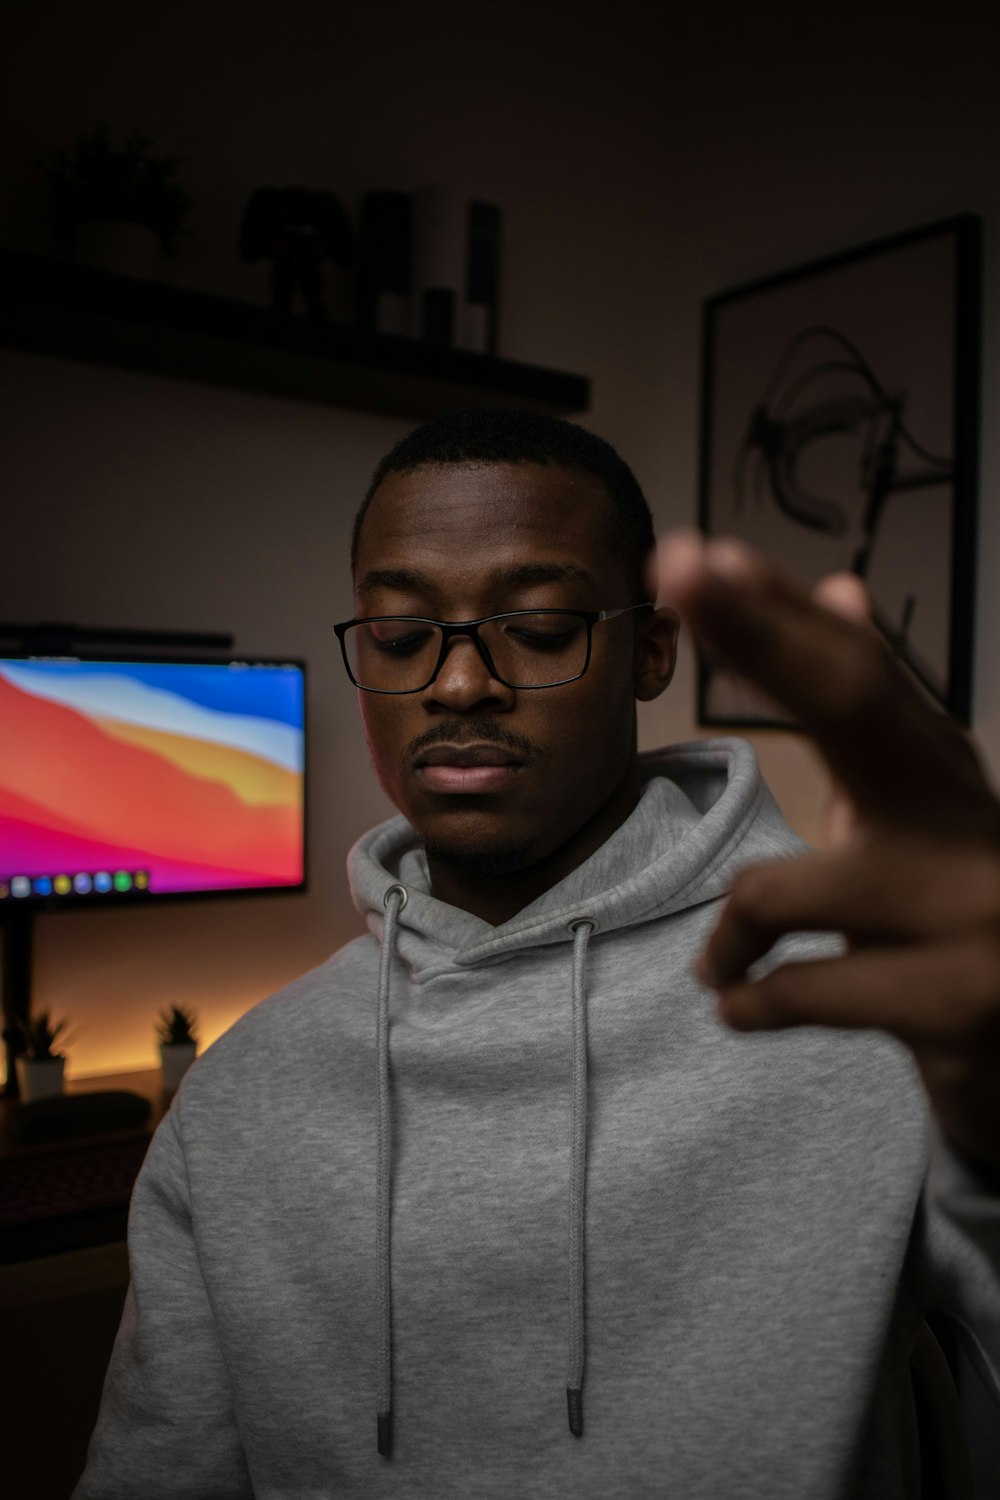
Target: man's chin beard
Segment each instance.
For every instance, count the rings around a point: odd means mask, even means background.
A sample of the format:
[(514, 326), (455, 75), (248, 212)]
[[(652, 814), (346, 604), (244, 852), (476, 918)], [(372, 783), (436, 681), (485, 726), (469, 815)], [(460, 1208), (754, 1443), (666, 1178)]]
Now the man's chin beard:
[(424, 850), (427, 858), (467, 874), (497, 878), (524, 872), (535, 863), (532, 846), (524, 843), (507, 842), (488, 845), (469, 845), (451, 844), (430, 839), (424, 841)]

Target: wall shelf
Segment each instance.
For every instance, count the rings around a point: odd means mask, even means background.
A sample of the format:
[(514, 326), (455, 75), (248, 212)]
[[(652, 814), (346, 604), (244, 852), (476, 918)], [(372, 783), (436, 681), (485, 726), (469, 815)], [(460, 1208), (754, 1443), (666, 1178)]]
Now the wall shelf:
[(582, 412), (589, 407), (590, 383), (586, 377), (368, 331), (347, 323), (311, 321), (300, 315), (279, 317), (265, 307), (94, 269), (63, 260), (0, 249), (0, 344), (25, 351), (105, 364), (157, 375), (422, 420), (458, 406), (515, 406), (555, 414)]

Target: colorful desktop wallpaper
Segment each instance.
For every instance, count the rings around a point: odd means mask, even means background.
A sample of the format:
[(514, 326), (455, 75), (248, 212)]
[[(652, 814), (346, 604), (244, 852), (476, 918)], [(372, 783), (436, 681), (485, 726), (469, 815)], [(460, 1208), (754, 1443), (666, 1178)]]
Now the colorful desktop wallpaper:
[(147, 889), (152, 894), (298, 885), (304, 880), (304, 676), (299, 667), (236, 663), (191, 664), (0, 659), (0, 898)]

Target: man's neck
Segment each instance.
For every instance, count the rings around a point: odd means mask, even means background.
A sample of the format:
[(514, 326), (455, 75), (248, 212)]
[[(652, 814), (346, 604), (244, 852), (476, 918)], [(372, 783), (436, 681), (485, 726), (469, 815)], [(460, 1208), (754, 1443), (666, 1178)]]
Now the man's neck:
[(601, 847), (631, 814), (638, 802), (641, 790), (638, 764), (634, 759), (628, 771), (606, 802), (601, 805), (589, 820), (555, 851), (529, 867), (502, 875), (480, 873), (444, 863), (427, 851), (432, 895), (437, 899), (470, 913), (495, 926), (505, 923), (568, 875)]

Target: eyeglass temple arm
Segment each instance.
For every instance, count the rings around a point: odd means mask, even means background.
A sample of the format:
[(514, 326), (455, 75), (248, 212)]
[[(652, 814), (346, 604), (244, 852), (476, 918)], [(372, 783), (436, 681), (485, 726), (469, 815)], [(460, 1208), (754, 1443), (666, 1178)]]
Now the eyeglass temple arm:
[(655, 605), (648, 601), (629, 606), (615, 609), (599, 611), (597, 617), (598, 621), (604, 621), (612, 619), (621, 615), (638, 609), (655, 608)]

